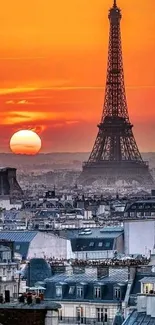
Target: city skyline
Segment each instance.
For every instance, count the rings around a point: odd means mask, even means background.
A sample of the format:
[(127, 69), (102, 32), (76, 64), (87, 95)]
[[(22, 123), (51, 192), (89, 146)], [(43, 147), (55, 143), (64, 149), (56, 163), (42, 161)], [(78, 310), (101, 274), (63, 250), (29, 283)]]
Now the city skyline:
[[(104, 98), (104, 88), (106, 75), (107, 63), (109, 24), (107, 17), (108, 10), (112, 5), (112, 0), (89, 0), (61, 1), (50, 4), (46, 1), (28, 1), (25, 5), (18, 0), (12, 4), (3, 3), (1, 13), (6, 18), (0, 19), (0, 26), (1, 30), (0, 37), (1, 41), (0, 54), (0, 94), (1, 120), (0, 127), (1, 145), (0, 152), (9, 152), (9, 141), (12, 134), (21, 129), (30, 128), (38, 132), (42, 140), (42, 152), (63, 151), (90, 151), (97, 133), (96, 125), (100, 120)], [(122, 24), (123, 56), (124, 60), (125, 80), (127, 92), (128, 107), (131, 121), (134, 125), (134, 131), (140, 151), (155, 151), (154, 141), (155, 133), (154, 126), (155, 114), (154, 110), (155, 96), (154, 92), (155, 84), (155, 64), (153, 56), (155, 48), (155, 21), (154, 16), (155, 4), (153, 0), (149, 2), (118, 0), (118, 5), (122, 10), (123, 15)]]

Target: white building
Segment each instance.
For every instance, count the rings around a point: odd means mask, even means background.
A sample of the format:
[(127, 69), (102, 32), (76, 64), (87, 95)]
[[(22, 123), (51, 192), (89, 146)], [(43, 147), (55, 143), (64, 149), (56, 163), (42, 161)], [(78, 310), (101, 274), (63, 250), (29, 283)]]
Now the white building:
[(74, 254), (72, 252), (70, 240), (57, 236), (50, 232), (28, 231), (1, 231), (0, 234), (0, 239), (10, 240), (14, 242), (14, 249), (15, 253), (19, 255), (23, 260), (34, 258), (34, 257), (41, 258), (45, 258), (43, 257), (49, 258), (56, 257), (54, 258), (63, 259), (61, 258), (67, 259), (74, 258)]
[(124, 223), (124, 238), (125, 254), (139, 254), (148, 255), (150, 250), (152, 254), (153, 253), (155, 245), (155, 220), (150, 220), (145, 219), (141, 220), (125, 220)]

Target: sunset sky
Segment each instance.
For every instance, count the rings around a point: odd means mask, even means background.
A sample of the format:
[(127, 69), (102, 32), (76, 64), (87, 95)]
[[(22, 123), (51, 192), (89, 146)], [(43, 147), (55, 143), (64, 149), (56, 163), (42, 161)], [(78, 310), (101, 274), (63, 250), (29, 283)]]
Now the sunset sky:
[[(17, 0), (6, 0), (1, 2), (0, 19), (0, 146), (0, 152), (9, 152), (9, 140), (14, 132), (25, 128), (36, 130), (42, 139), (42, 152), (69, 151), (91, 151), (97, 132), (97, 124), (100, 120), (104, 98), (104, 89), (106, 74), (109, 26), (108, 11), (114, 0), (29, 0), (25, 1)], [(131, 121), (134, 125), (134, 132), (140, 151), (155, 151), (155, 0), (117, 0), (122, 10), (123, 17), (121, 21), (126, 88), (127, 92), (128, 106)]]

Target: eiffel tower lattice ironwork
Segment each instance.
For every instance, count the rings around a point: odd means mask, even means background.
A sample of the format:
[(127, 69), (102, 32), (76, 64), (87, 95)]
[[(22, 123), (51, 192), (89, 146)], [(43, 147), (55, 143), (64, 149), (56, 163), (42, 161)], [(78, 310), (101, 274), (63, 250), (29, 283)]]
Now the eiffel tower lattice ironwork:
[(79, 179), (82, 180), (86, 183), (91, 183), (96, 180), (103, 180), (107, 185), (114, 184), (119, 180), (125, 181), (129, 184), (135, 181), (142, 185), (153, 185), (153, 180), (148, 168), (148, 166), (143, 160), (137, 146), (132, 130), (133, 125), (130, 123), (125, 90), (123, 65), (121, 39), (120, 21), (122, 16), (120, 8), (117, 5), (116, 0), (114, 0), (113, 5), (109, 12), (110, 30), (108, 56), (107, 78), (106, 81), (105, 98), (101, 122), (98, 126), (99, 129), (93, 149), (87, 162), (83, 164), (83, 170)]

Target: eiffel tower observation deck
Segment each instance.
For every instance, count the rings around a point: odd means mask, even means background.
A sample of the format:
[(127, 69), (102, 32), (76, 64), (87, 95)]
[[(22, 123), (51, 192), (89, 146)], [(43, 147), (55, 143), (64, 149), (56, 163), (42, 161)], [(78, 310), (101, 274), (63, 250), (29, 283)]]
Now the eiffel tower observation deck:
[(107, 73), (104, 105), (100, 124), (98, 126), (98, 133), (90, 156), (87, 162), (83, 164), (83, 170), (79, 179), (79, 183), (87, 185), (91, 184), (95, 181), (101, 181), (108, 186), (115, 185), (119, 181), (123, 182), (123, 184), (134, 184), (134, 183), (143, 187), (148, 186), (153, 186), (154, 182), (149, 170), (148, 166), (143, 160), (139, 151), (132, 131), (133, 125), (130, 123), (127, 104), (124, 79), (122, 52), (120, 23), (122, 17), (120, 8), (117, 5), (116, 0), (114, 0), (112, 8), (109, 11), (110, 33), (109, 37), (108, 60)]

